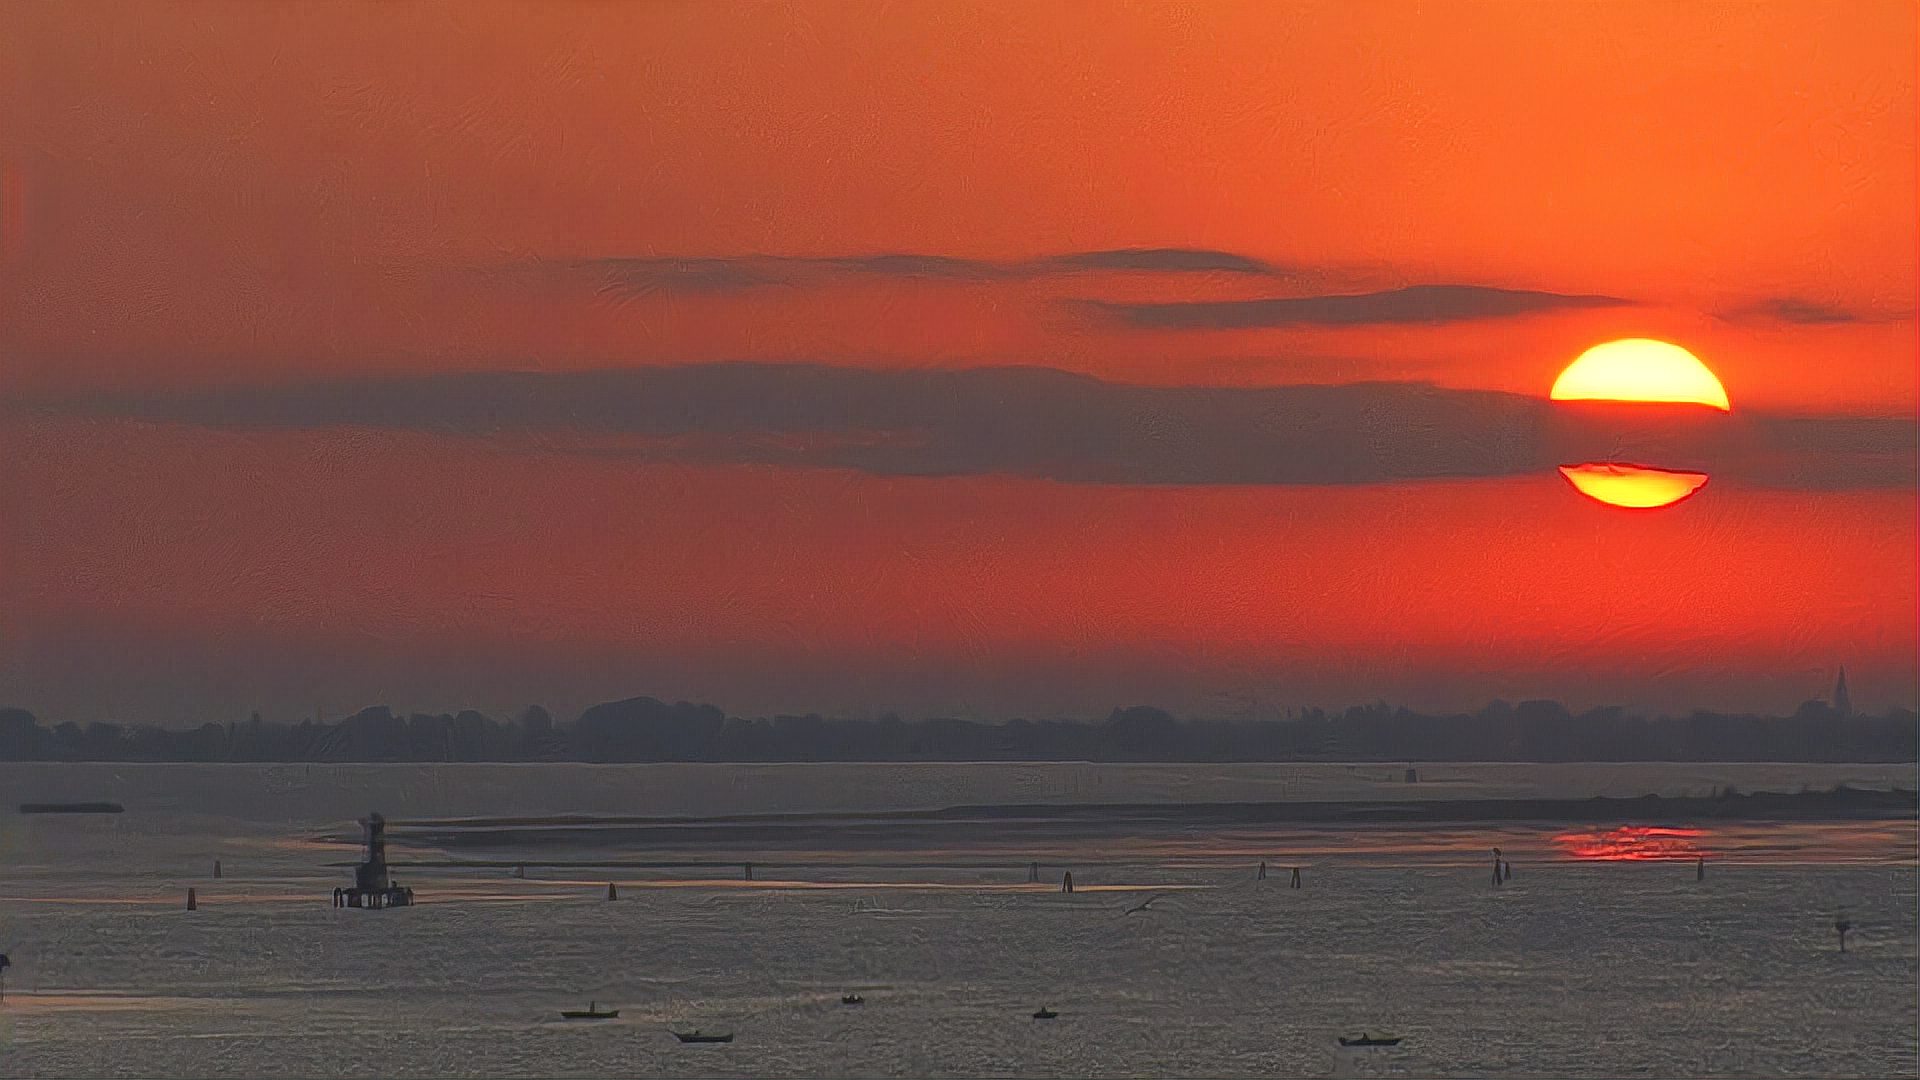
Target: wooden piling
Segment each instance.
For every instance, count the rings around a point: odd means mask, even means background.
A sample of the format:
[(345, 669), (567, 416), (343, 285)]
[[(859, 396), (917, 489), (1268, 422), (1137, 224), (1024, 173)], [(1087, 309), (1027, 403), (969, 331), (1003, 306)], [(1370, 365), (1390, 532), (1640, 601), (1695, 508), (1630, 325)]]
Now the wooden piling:
[(1066, 894), (1070, 894), (1074, 892), (1073, 876), (1070, 870), (1064, 873), (1061, 892)]
[(1036, 884), (1039, 880), (1039, 868), (1037, 862), (1030, 863), (1028, 882)]
[(1256, 880), (1265, 880), (1267, 877), (1267, 865), (1264, 860), (1259, 863)]
[(610, 901), (614, 901), (618, 899), (617, 889), (615, 883), (607, 883), (606, 900)]
[(222, 876), (222, 867), (221, 860), (215, 859), (213, 865), (213, 870), (212, 877), (219, 880)]
[(1291, 867), (1290, 888), (1298, 889), (1303, 887), (1302, 876), (1302, 869), (1299, 867)]
[(187, 893), (186, 904), (186, 911), (197, 911), (197, 896), (195, 888), (189, 888)]
[(754, 880), (753, 864), (750, 862), (744, 864), (744, 880), (750, 881)]

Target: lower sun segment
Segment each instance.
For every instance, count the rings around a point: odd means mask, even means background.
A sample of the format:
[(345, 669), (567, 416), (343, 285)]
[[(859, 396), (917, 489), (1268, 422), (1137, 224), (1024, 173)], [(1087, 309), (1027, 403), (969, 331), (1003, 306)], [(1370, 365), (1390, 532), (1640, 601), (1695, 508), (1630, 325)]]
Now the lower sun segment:
[(1672, 505), (1692, 495), (1707, 483), (1709, 477), (1706, 473), (1667, 470), (1612, 463), (1590, 463), (1560, 467), (1560, 472), (1579, 492), (1602, 503), (1632, 509), (1647, 509)]

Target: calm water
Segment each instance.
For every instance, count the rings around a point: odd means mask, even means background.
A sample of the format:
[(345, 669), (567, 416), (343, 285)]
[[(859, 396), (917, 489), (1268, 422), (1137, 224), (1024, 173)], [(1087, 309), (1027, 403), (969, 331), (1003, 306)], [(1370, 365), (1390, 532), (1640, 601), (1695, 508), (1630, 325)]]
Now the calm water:
[[(495, 766), (413, 767), (0, 766), (0, 950), (13, 956), (0, 1021), (0, 1075), (910, 1075), (1913, 1076), (1918, 1074), (1915, 824), (1700, 826), (1649, 848), (1638, 834), (1592, 847), (1611, 825), (1187, 831), (1138, 827), (1068, 843), (1013, 827), (935, 850), (876, 843), (826, 827), (810, 845), (661, 852), (591, 841), (555, 846), (500, 842), (441, 850), (395, 835), (399, 872), (422, 896), (420, 908), (380, 913), (332, 910), (326, 898), (356, 851), (314, 839), (352, 833), (352, 816), (377, 807), (392, 817), (566, 812), (711, 815), (786, 810), (851, 811), (998, 802), (1625, 794), (1914, 782), (1912, 766), (1429, 766), (1411, 788), (1384, 766), (981, 766)], [(18, 817), (12, 802), (112, 798), (129, 809), (116, 817)], [(1365, 1027), (1407, 1036), (1392, 1050), (1339, 1051), (1332, 1037)], [(1712, 855), (1704, 883), (1689, 860), (1593, 861), (1590, 852)], [(623, 1011), (618, 1021), (569, 1025), (556, 1014), (594, 999)], [(667, 1026), (735, 1031), (731, 1046), (680, 1046)], [(1499, 844), (1516, 863), (1512, 882), (1491, 888), (1484, 851)], [(567, 867), (576, 862), (696, 862), (698, 866)], [(1842, 956), (1832, 924), (1842, 909), (1855, 928)], [(1304, 888), (1287, 888), (1287, 865), (1304, 866)], [(1038, 1023), (1027, 1015), (1044, 1002), (1062, 1017)], [(1070, 867), (1079, 890), (1061, 895), (1057, 876)], [(868, 999), (859, 1009), (837, 1002), (851, 988)]]

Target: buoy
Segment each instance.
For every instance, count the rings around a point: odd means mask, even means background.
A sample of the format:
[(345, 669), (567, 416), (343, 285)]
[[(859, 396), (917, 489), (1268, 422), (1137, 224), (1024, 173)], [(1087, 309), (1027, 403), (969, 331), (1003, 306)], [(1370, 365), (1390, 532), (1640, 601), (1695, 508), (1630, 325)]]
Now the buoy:
[(195, 889), (189, 888), (186, 901), (186, 911), (197, 911), (197, 897)]
[(606, 897), (607, 901), (613, 901), (618, 899), (617, 890), (614, 883), (608, 883)]

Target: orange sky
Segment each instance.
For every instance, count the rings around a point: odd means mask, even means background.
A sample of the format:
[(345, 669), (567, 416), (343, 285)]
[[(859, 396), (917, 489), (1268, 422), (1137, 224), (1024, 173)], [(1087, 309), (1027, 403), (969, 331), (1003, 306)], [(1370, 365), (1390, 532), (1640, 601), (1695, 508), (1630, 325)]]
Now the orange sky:
[[(0, 395), (34, 397), (436, 371), (561, 370), (724, 360), (807, 361), (881, 369), (1023, 364), (1161, 386), (1415, 381), (1543, 396), (1563, 364), (1595, 341), (1645, 335), (1686, 344), (1719, 373), (1738, 412), (1911, 417), (1916, 409), (1916, 9), (1911, 3), (889, 4), (814, 0), (787, 4), (57, 4), (12, 10), (0, 42)], [(1861, 701), (1915, 700), (1912, 488), (1833, 493), (1715, 486), (1664, 516), (1611, 515), (1575, 498), (1556, 476), (1333, 489), (1096, 487), (989, 476), (907, 480), (820, 469), (623, 463), (399, 432), (220, 432), (123, 421), (1, 416), (3, 698), (55, 711), (166, 712), (303, 700), (330, 678), (422, 708), (646, 692), (790, 706), (1102, 710), (1127, 693), (1164, 693), (1173, 705), (1291, 691), (1321, 701), (1596, 695), (1621, 684), (1647, 702), (1792, 706), (1841, 661), (1866, 672)], [(1423, 284), (1486, 286), (1627, 302), (1449, 322), (1156, 330), (1090, 314), (1091, 306), (1361, 293)], [(737, 271), (759, 255), (825, 258), (899, 253), (995, 262), (946, 277), (777, 263), (775, 284), (608, 290), (608, 259), (703, 258)], [(1271, 268), (1261, 273), (1014, 272), (1019, 260), (1158, 246), (1232, 253)], [(102, 691), (108, 660), (36, 676), (50, 654), (87, 641), (149, 646), (202, 678), (154, 672)], [(236, 634), (279, 650), (221, 690), (203, 673)], [(465, 692), (448, 672), (499, 667), (518, 656), (520, 673)], [(442, 674), (380, 674), (395, 648)]]

